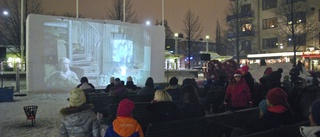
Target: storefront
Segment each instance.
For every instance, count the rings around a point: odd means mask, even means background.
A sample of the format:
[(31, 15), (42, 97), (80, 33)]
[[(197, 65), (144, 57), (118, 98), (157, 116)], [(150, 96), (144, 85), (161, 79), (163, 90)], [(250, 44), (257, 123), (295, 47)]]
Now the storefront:
[[(256, 63), (260, 64), (262, 59), (264, 59), (266, 64), (280, 63), (283, 62), (290, 62), (292, 59), (294, 55), (294, 53), (292, 52), (281, 52), (279, 53), (274, 53), (256, 54), (248, 54), (247, 56), (247, 60), (242, 60), (243, 62), (247, 61), (249, 65), (250, 64)], [(297, 60), (301, 60), (302, 52), (296, 52)]]
[(318, 50), (314, 50), (316, 51), (307, 51), (302, 53), (302, 55), (306, 69), (309, 70), (319, 71), (320, 69), (320, 51)]

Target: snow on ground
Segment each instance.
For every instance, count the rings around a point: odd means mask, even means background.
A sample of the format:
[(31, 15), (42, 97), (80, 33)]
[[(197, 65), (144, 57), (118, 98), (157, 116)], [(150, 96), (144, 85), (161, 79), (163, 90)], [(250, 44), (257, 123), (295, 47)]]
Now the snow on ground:
[[(273, 63), (275, 64), (270, 64), (267, 66), (261, 66), (258, 64), (249, 64), (249, 71), (252, 75), (256, 82), (259, 82), (259, 79), (263, 76), (264, 72), (268, 66), (272, 68), (272, 71), (277, 71), (278, 68), (282, 68), (283, 70), (282, 77), (281, 81), (283, 81), (283, 77), (286, 75), (290, 75), (289, 74), (290, 71), (293, 67), (292, 63)], [(300, 77), (306, 79), (309, 75), (310, 77), (310, 73), (308, 73), (306, 69), (303, 66), (303, 73), (300, 72), (299, 78)]]
[[(64, 107), (67, 107), (69, 104), (66, 99), (69, 96), (68, 93), (30, 93), (23, 97), (14, 97), (14, 102), (0, 102), (0, 136), (3, 137), (17, 137), (15, 136), (24, 137), (58, 137), (59, 135), (58, 129), (60, 124), (60, 119), (59, 110)], [(31, 120), (26, 121), (26, 116), (24, 112), (23, 107), (29, 105), (38, 105), (38, 110), (36, 114), (36, 126), (34, 127), (31, 126)]]

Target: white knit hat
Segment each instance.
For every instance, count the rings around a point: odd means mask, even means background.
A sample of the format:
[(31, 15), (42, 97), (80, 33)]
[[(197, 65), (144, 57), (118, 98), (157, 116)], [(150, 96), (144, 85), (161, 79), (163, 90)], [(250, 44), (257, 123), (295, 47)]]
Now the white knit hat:
[(83, 90), (79, 88), (76, 88), (70, 91), (70, 98), (69, 103), (70, 101), (70, 106), (74, 107), (78, 107), (84, 104), (85, 104), (86, 100), (85, 94), (84, 94)]

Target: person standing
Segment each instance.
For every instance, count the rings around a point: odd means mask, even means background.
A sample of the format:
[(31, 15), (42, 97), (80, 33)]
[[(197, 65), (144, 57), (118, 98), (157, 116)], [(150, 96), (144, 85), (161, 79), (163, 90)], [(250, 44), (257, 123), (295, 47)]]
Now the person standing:
[(100, 131), (100, 125), (97, 119), (97, 117), (92, 110), (94, 106), (86, 104), (86, 98), (84, 93), (80, 88), (76, 88), (70, 91), (70, 96), (69, 100), (70, 106), (66, 108), (64, 108), (60, 110), (60, 114), (62, 114), (62, 121), (59, 129), (60, 137), (69, 137), (73, 136), (80, 137), (99, 137), (101, 136)]
[(309, 116), (310, 126), (301, 126), (300, 128), (300, 132), (303, 137), (319, 137), (320, 135), (320, 100), (318, 99), (319, 100), (315, 100), (310, 107), (310, 114)]
[(252, 106), (252, 101), (251, 96), (250, 89), (244, 80), (244, 78), (242, 78), (241, 71), (237, 70), (234, 72), (234, 76), (231, 80), (230, 83), (227, 88), (226, 91), (225, 99), (224, 103), (226, 106), (229, 102), (229, 106), (231, 106), (231, 110), (237, 110), (244, 109), (250, 106)]
[(256, 92), (255, 88), (254, 79), (249, 71), (249, 67), (247, 66), (243, 66), (243, 68), (242, 66), (240, 70), (242, 75), (242, 76), (244, 79), (247, 85), (250, 89), (250, 92), (253, 100), (255, 101), (256, 99)]

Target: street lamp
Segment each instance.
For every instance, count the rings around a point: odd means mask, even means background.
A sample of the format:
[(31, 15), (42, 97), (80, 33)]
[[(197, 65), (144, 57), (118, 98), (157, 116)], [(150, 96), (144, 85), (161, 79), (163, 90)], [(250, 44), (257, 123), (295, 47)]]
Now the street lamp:
[(146, 21), (145, 25), (146, 24), (148, 26), (150, 26), (151, 22), (150, 21)]
[(206, 53), (208, 53), (208, 47), (209, 35), (206, 35)]
[(178, 54), (178, 35), (180, 34), (176, 33), (174, 34), (175, 42), (175, 52), (173, 53)]
[(3, 15), (8, 16), (9, 14), (9, 12), (5, 10), (4, 12), (3, 10)]

